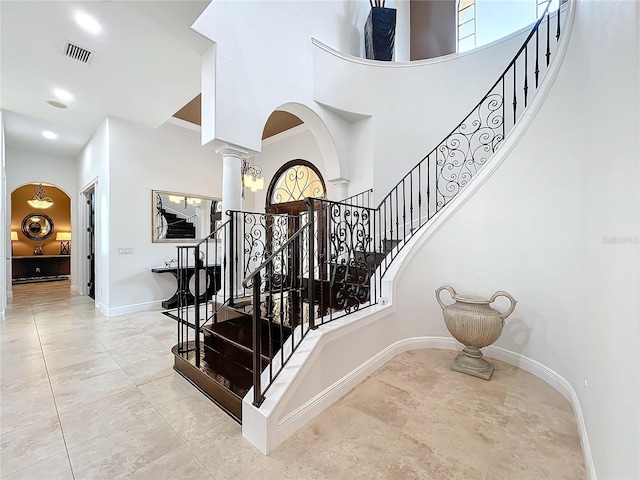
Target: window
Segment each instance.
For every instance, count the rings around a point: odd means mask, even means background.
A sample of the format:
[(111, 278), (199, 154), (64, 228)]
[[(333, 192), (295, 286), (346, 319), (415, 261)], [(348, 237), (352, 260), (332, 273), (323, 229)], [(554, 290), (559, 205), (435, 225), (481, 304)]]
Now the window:
[[(534, 23), (544, 12), (548, 0), (528, 0), (508, 1), (486, 0), (458, 0), (457, 17), (458, 52), (468, 51), (478, 46), (484, 45), (499, 39)], [(549, 12), (557, 11), (559, 0), (552, 0)]]
[(268, 195), (268, 204), (271, 205), (296, 201), (309, 197), (324, 198), (326, 189), (320, 173), (314, 165), (304, 160), (294, 160), (284, 165), (276, 174), (269, 188)]

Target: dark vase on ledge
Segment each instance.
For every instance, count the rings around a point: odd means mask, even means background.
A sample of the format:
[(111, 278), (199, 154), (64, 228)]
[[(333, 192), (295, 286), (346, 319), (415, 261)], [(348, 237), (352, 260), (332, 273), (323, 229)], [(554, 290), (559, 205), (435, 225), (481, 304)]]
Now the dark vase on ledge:
[(372, 60), (391, 61), (393, 57), (393, 53), (395, 38), (396, 16), (396, 9), (383, 7), (372, 7), (364, 27), (365, 45), (365, 50), (366, 58)]

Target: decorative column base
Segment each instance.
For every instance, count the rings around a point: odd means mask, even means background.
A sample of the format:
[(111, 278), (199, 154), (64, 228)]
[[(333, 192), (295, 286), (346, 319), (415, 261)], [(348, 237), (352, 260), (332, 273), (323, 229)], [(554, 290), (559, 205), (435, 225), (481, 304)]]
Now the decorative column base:
[(451, 370), (481, 378), (488, 381), (491, 377), (494, 370), (494, 365), (483, 358), (483, 354), (479, 349), (472, 347), (466, 347), (454, 360), (451, 366)]

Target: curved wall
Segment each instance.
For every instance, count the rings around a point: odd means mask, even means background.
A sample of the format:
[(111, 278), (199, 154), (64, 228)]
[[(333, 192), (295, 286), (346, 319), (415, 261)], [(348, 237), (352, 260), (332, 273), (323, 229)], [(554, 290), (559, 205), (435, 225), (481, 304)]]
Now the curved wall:
[[(529, 32), (529, 28), (483, 48), (464, 54), (456, 54), (432, 60), (398, 64), (377, 64), (346, 56), (321, 46), (314, 51), (314, 99), (322, 104), (341, 111), (352, 112), (371, 117), (372, 157), (357, 160), (357, 152), (352, 152), (351, 160), (373, 168), (373, 185), (365, 185), (366, 188), (374, 187), (374, 201), (379, 202), (403, 176), (444, 139), (473, 108), (495, 82), (511, 60)], [(350, 174), (354, 179), (360, 172), (353, 168)], [(354, 188), (349, 194), (358, 193)]]
[(639, 479), (640, 384), (638, 280), (640, 262), (638, 244), (640, 213), (639, 202), (640, 114), (638, 4), (633, 2), (578, 2), (573, 33), (556, 82), (527, 131), (489, 180), (405, 263), (397, 281), (395, 303), (399, 318), (422, 322), (427, 335), (447, 335), (433, 291), (441, 285), (450, 283), (460, 292), (488, 295), (497, 290), (508, 290), (519, 302), (496, 345), (532, 358), (563, 376), (575, 390), (581, 408), (598, 479)]
[[(545, 366), (566, 381), (574, 403), (590, 479), (640, 479), (639, 456), (640, 406), (639, 307), (640, 164), (640, 126), (639, 37), (640, 7), (635, 2), (613, 2), (577, 2), (575, 20), (566, 55), (548, 95), (512, 150), (502, 149), (503, 162), (472, 197), (435, 229), (409, 254), (396, 273), (392, 306), (375, 307), (369, 316), (353, 315), (352, 323), (341, 328), (339, 320), (324, 328), (326, 341), (312, 336), (293, 364), (304, 365), (299, 371), (283, 372), (280, 381), (291, 386), (287, 393), (272, 392), (263, 405), (279, 425), (277, 436), (286, 436), (307, 415), (325, 408), (348, 376), (357, 380), (363, 358), (375, 358), (399, 341), (410, 342), (415, 338), (449, 337), (433, 292), (441, 285), (450, 284), (461, 292), (490, 296), (495, 290), (508, 290), (519, 302), (496, 345)], [(265, 445), (277, 444), (280, 439), (265, 438)], [(248, 415), (256, 413), (245, 404)], [(310, 362), (298, 361), (306, 354)], [(318, 394), (318, 385), (328, 386)]]

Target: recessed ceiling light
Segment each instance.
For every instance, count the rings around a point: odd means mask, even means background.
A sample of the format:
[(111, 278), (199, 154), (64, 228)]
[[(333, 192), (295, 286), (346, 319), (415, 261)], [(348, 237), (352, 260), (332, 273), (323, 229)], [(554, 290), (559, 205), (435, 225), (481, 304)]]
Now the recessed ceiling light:
[(53, 100), (49, 100), (47, 103), (56, 108), (65, 109), (69, 107), (65, 104), (64, 103)]
[(102, 27), (94, 17), (82, 11), (77, 11), (74, 17), (76, 22), (81, 28), (90, 33), (95, 35), (100, 33)]
[(42, 131), (43, 138), (44, 137), (48, 139), (53, 140), (58, 138), (58, 135), (55, 133), (51, 131), (48, 130)]
[(59, 100), (68, 102), (72, 100), (73, 99), (73, 95), (69, 92), (63, 89), (59, 88), (54, 88), (52, 92), (53, 92), (54, 96), (58, 98)]

